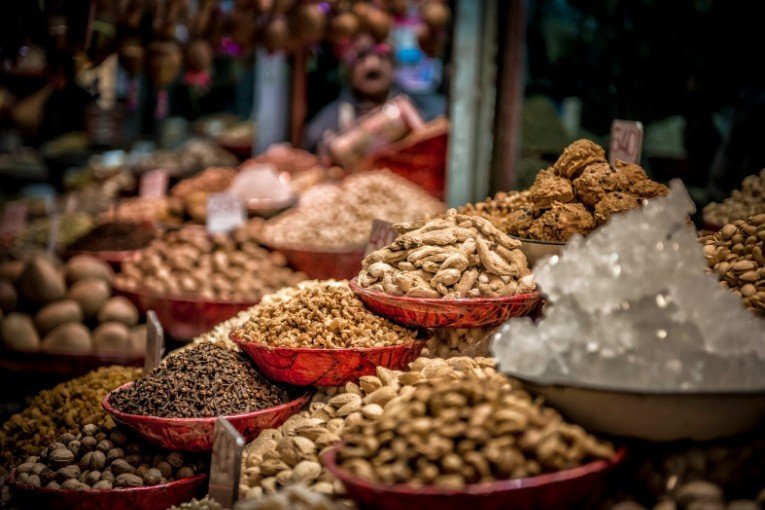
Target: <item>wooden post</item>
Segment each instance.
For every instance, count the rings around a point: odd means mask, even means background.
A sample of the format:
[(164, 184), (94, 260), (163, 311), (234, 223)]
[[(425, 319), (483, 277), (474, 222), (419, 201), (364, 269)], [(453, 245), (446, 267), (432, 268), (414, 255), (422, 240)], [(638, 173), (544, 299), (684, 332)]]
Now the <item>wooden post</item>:
[(307, 114), (307, 69), (308, 49), (302, 46), (295, 51), (293, 58), (292, 81), (291, 116), (290, 135), (290, 141), (294, 147), (301, 147), (302, 136)]

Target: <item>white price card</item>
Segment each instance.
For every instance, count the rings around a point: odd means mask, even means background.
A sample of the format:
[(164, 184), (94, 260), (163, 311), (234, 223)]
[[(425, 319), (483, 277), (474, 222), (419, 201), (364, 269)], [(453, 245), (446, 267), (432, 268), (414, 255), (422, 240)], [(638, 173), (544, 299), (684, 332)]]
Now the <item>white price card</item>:
[(164, 331), (154, 311), (150, 309), (147, 313), (147, 337), (146, 350), (144, 364), (144, 372), (147, 373), (160, 365), (161, 360), (164, 349)]
[(641, 158), (643, 138), (643, 126), (641, 122), (615, 119), (612, 123), (610, 139), (609, 156), (609, 161), (612, 165), (618, 160), (639, 164)]
[(372, 223), (369, 240), (365, 252), (365, 257), (371, 253), (392, 243), (399, 234), (392, 228), (392, 223), (378, 219), (374, 219)]
[(7, 237), (11, 238), (17, 236), (26, 228), (28, 209), (26, 201), (14, 201), (9, 203), (5, 206), (0, 224), (0, 237)]
[(144, 198), (161, 198), (166, 197), (169, 178), (167, 171), (160, 169), (144, 173), (141, 177), (140, 181), (139, 192), (140, 196)]
[(241, 460), (245, 442), (244, 438), (231, 424), (225, 417), (218, 417), (214, 427), (213, 448), (210, 468), (209, 487), (209, 497), (218, 503), (224, 508), (232, 508), (238, 497), (238, 490), (241, 468)]
[(215, 233), (226, 233), (242, 225), (245, 221), (245, 213), (243, 205), (237, 196), (230, 192), (208, 194), (206, 205), (206, 224), (208, 232)]

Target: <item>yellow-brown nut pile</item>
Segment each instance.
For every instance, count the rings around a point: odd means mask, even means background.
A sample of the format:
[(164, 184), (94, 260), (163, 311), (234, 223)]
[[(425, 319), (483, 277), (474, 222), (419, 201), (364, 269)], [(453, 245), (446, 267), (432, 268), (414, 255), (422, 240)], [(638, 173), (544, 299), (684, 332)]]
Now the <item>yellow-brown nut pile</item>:
[(2, 454), (0, 473), (10, 468), (29, 455), (36, 455), (46, 446), (63, 433), (76, 433), (82, 425), (90, 423), (110, 427), (114, 426), (112, 419), (102, 408), (101, 402), (110, 391), (139, 377), (142, 370), (118, 366), (99, 368), (83, 376), (60, 384), (51, 389), (40, 392), (24, 410), (11, 416), (0, 428), (0, 450)]
[(209, 193), (222, 192), (230, 188), (237, 173), (237, 169), (224, 167), (211, 167), (196, 175), (179, 182), (171, 190), (171, 196), (181, 201), (185, 210), (194, 221), (204, 222), (206, 218), (206, 200)]
[(731, 195), (720, 203), (711, 203), (704, 207), (703, 216), (706, 221), (721, 225), (765, 213), (765, 168), (757, 174), (748, 176), (742, 181), (740, 190), (734, 190)]
[(480, 204), (470, 204), (460, 209), (464, 214), (479, 215), (486, 217), (508, 233), (522, 238), (548, 241), (565, 242), (575, 234), (586, 235), (597, 227), (607, 222), (613, 215), (640, 207), (640, 200), (664, 195), (668, 192), (665, 186), (649, 179), (640, 165), (618, 161), (612, 166), (607, 162), (604, 149), (590, 140), (581, 139), (566, 147), (553, 166), (539, 172), (534, 183), (527, 192), (500, 194)]
[(463, 298), (509, 296), (531, 292), (536, 288), (526, 257), (520, 249), (521, 242), (506, 235), (485, 218), (458, 214), (452, 209), (442, 218), (394, 226), (400, 234), (391, 244), (370, 254), (364, 259), (358, 279), (359, 285), (372, 290), (411, 297), (443, 298)]
[(259, 245), (256, 239), (257, 225), (249, 224), (228, 235), (222, 234), (209, 234), (203, 229), (189, 227), (167, 233), (139, 252), (137, 257), (123, 264), (122, 271), (115, 279), (117, 285), (127, 290), (170, 296), (190, 296), (211, 300), (251, 301), (256, 302), (264, 295), (303, 280), (306, 276), (289, 268), (283, 255), (267, 251)]
[(389, 402), (377, 420), (371, 423), (360, 422), (345, 428), (340, 436), (345, 443), (338, 453), (338, 460), (342, 467), (354, 476), (381, 483), (461, 489), (470, 484), (520, 478), (577, 467), (594, 459), (609, 458), (614, 454), (612, 445), (594, 438), (578, 426), (565, 423), (556, 411), (536, 405), (527, 394), (514, 390), (507, 380), (495, 379), (487, 381), (473, 376), (457, 380), (435, 378), (418, 382), (409, 393)]
[(341, 248), (362, 246), (368, 241), (372, 220), (379, 219), (391, 222), (408, 221), (443, 213), (443, 204), (409, 181), (385, 169), (356, 174), (344, 179), (341, 183), (316, 186), (303, 196), (299, 206), (268, 221), (262, 232), (262, 240), (268, 245), (313, 248)]
[(416, 331), (395, 324), (368, 311), (347, 285), (346, 281), (314, 281), (301, 282), (297, 287), (285, 289), (266, 298), (255, 308), (249, 319), (239, 331), (244, 340), (282, 347), (302, 347), (332, 349), (337, 348), (367, 348), (402, 344), (414, 341), (418, 335)]
[(507, 380), (496, 372), (494, 359), (458, 357), (447, 360), (422, 358), (413, 361), (408, 372), (394, 371), (378, 366), (375, 375), (361, 377), (358, 384), (348, 383), (343, 387), (321, 389), (313, 398), (309, 409), (291, 417), (277, 429), (263, 431), (245, 450), (240, 481), (240, 495), (242, 499), (257, 499), (265, 495), (274, 494), (283, 487), (296, 483), (307, 485), (311, 490), (332, 496), (340, 496), (345, 493), (342, 483), (334, 478), (321, 464), (320, 456), (339, 441), (342, 430), (347, 427), (376, 420), (390, 403), (400, 400), (399, 396), (410, 394), (418, 382), (432, 378), (446, 378), (457, 379), (470, 376), (486, 381), (497, 378)]
[(491, 356), (490, 345), (491, 336), (496, 328), (490, 328), (436, 328), (432, 330), (433, 334), (427, 341), (426, 345), (421, 354), (426, 357), (439, 358), (448, 358), (460, 356), (479, 357)]
[(700, 238), (710, 271), (717, 275), (722, 286), (730, 289), (742, 298), (744, 306), (760, 314), (765, 314), (765, 213), (751, 217), (747, 220), (738, 220), (731, 224), (727, 224), (717, 233)]
[(285, 488), (277, 493), (265, 496), (256, 500), (246, 500), (237, 502), (234, 507), (234, 510), (337, 510), (344, 508), (348, 508), (322, 494), (312, 490), (301, 484), (295, 484)]

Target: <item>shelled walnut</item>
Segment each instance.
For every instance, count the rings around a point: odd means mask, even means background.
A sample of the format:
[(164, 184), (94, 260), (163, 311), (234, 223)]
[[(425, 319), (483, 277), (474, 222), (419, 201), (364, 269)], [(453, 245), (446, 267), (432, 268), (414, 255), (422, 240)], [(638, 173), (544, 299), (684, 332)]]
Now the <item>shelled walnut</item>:
[(535, 284), (525, 256), (519, 249), (520, 242), (511, 238), (492, 225), (490, 221), (476, 216), (459, 215), (453, 208), (443, 217), (427, 221), (394, 225), (400, 235), (389, 245), (368, 255), (362, 263), (363, 268), (358, 278), (359, 285), (381, 292), (411, 297), (446, 298), (472, 298), (484, 296), (509, 296), (531, 292), (535, 289)]

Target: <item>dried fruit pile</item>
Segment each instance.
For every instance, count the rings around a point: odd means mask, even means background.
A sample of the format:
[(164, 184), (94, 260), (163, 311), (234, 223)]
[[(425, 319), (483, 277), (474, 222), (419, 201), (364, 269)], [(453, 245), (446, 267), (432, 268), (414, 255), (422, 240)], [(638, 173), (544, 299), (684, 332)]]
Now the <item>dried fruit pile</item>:
[(339, 441), (342, 430), (353, 425), (377, 419), (389, 403), (400, 401), (403, 395), (411, 394), (419, 382), (432, 378), (462, 378), (471, 375), (486, 381), (498, 378), (505, 381), (504, 377), (497, 374), (492, 359), (460, 357), (447, 360), (419, 358), (412, 363), (408, 372), (394, 371), (379, 366), (375, 376), (362, 376), (358, 384), (349, 383), (339, 388), (327, 388), (315, 395), (309, 409), (291, 417), (280, 428), (266, 430), (245, 449), (240, 484), (241, 499), (254, 499), (276, 492), (287, 485), (302, 483), (317, 492), (329, 495), (344, 495), (344, 487), (321, 464), (319, 458), (324, 452)]
[(526, 477), (573, 468), (595, 459), (610, 458), (615, 453), (612, 446), (589, 435), (581, 427), (565, 423), (553, 409), (536, 406), (528, 395), (514, 390), (508, 381), (498, 379), (486, 380), (476, 377), (466, 377), (458, 380), (436, 378), (419, 382), (411, 391), (386, 405), (378, 419), (371, 423), (357, 423), (345, 428), (340, 436), (345, 443), (338, 453), (338, 461), (350, 474), (368, 480), (386, 484), (433, 485), (444, 488), (461, 489), (471, 484)]
[(228, 235), (221, 234), (211, 235), (200, 229), (191, 227), (167, 233), (137, 254), (136, 258), (123, 264), (122, 271), (116, 278), (117, 285), (127, 290), (148, 292), (155, 295), (174, 296), (191, 296), (199, 299), (256, 302), (264, 295), (275, 291), (284, 286), (292, 285), (306, 277), (301, 273), (292, 271), (286, 264), (286, 260), (281, 254), (268, 252), (255, 241), (257, 225), (249, 224)]
[(278, 216), (267, 223), (262, 232), (262, 239), (269, 245), (305, 248), (341, 248), (361, 246), (368, 241), (372, 219), (379, 219), (392, 222), (408, 221), (440, 214), (443, 210), (443, 204), (409, 181), (386, 170), (380, 170), (355, 174), (345, 179), (339, 184), (329, 184), (316, 186), (303, 196), (299, 206)]
[(240, 328), (240, 334), (245, 341), (257, 342), (280, 347), (303, 347), (329, 349), (340, 348), (365, 348), (403, 344), (416, 340), (417, 332), (395, 324), (369, 312), (349, 288), (346, 281), (308, 281), (268, 296), (253, 310), (248, 321)]
[(244, 355), (219, 345), (208, 343), (180, 351), (164, 359), (161, 366), (136, 381), (130, 387), (119, 390), (110, 397), (110, 403), (118, 410), (132, 414), (177, 418), (210, 417), (245, 413), (276, 406), (285, 402), (288, 398), (286, 391), (263, 378)]
[(552, 167), (540, 171), (534, 183), (526, 193), (502, 193), (479, 204), (470, 204), (460, 209), (461, 213), (485, 217), (510, 234), (527, 239), (564, 242), (575, 234), (586, 235), (598, 226), (607, 222), (612, 215), (639, 207), (641, 199), (666, 195), (667, 187), (649, 179), (643, 169), (639, 165), (618, 161), (612, 166), (607, 162), (604, 149), (592, 141), (582, 139), (573, 143), (566, 148)]
[(62, 267), (55, 261), (41, 255), (25, 261), (12, 261), (0, 265), (0, 308), (4, 315), (0, 320), (0, 338), (6, 347), (17, 350), (77, 353), (104, 352), (136, 355), (145, 352), (146, 331), (144, 325), (138, 325), (139, 313), (133, 304), (123, 297), (112, 296), (111, 282), (113, 275), (109, 265), (98, 259), (87, 256), (73, 257)]
[(87, 424), (77, 434), (67, 433), (61, 435), (37, 456), (31, 456), (16, 468), (18, 480), (22, 483), (34, 487), (42, 487), (58, 490), (109, 490), (115, 488), (159, 485), (207, 472), (206, 463), (201, 458), (175, 452), (169, 453), (143, 443), (131, 437), (129, 432), (118, 427), (108, 428)]
[(701, 238), (704, 253), (711, 271), (717, 274), (722, 286), (730, 289), (742, 297), (744, 306), (760, 314), (765, 314), (765, 213), (751, 217), (747, 220), (738, 220), (731, 224), (727, 224), (719, 232)]
[(0, 450), (2, 454), (0, 474), (14, 465), (21, 459), (31, 455), (37, 455), (41, 449), (64, 433), (76, 433), (83, 422), (110, 427), (114, 426), (112, 419), (101, 407), (101, 403), (108, 392), (128, 382), (135, 380), (140, 374), (140, 369), (118, 366), (100, 368), (83, 376), (60, 384), (51, 389), (40, 392), (25, 409), (9, 418), (0, 428)]
[(69, 251), (121, 251), (136, 250), (146, 247), (156, 236), (156, 230), (150, 225), (132, 222), (107, 222), (94, 227), (91, 231), (68, 246)]
[(711, 203), (704, 207), (703, 214), (705, 221), (715, 223), (720, 225), (733, 222), (737, 220), (744, 220), (749, 217), (765, 213), (765, 168), (756, 175), (747, 176), (742, 182), (740, 190), (734, 190), (729, 198), (725, 199), (722, 203)]
[(457, 214), (455, 210), (449, 210), (445, 217), (415, 223), (401, 224), (395, 226), (400, 235), (388, 246), (372, 253), (364, 259), (358, 281), (361, 286), (382, 292), (411, 297), (444, 298), (468, 298), (486, 296), (495, 297), (529, 293), (535, 289), (535, 284), (525, 256), (519, 248), (520, 242), (509, 237), (484, 218)]

